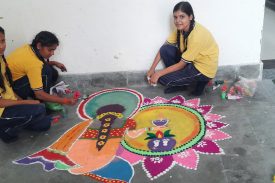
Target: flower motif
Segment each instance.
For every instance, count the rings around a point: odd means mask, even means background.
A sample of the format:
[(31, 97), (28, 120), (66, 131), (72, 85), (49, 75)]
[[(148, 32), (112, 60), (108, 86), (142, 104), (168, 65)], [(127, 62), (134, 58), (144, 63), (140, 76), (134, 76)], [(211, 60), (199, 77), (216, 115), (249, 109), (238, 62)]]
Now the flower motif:
[(151, 160), (150, 161), (154, 163), (155, 164), (160, 164), (163, 160), (163, 158), (159, 157), (153, 157), (149, 159)]
[[(200, 105), (200, 99), (198, 98), (193, 99), (189, 100), (185, 100), (183, 96), (179, 95), (172, 98), (168, 100), (164, 98), (156, 97), (152, 99), (145, 97), (143, 105), (144, 107), (152, 105), (156, 105), (165, 106), (165, 104), (173, 105), (173, 104), (182, 106), (188, 109), (190, 108), (190, 111), (196, 111), (203, 118), (205, 131), (201, 138), (199, 139), (190, 147), (177, 152), (175, 148), (168, 152), (172, 153), (165, 154), (166, 149), (162, 147), (162, 151), (156, 150), (156, 147), (159, 147), (162, 141), (159, 138), (152, 142), (149, 149), (154, 153), (159, 153), (159, 155), (154, 155), (139, 154), (124, 147), (123, 142), (120, 148), (120, 153), (117, 155), (125, 159), (133, 164), (141, 163), (143, 168), (147, 175), (151, 180), (155, 179), (162, 175), (166, 173), (176, 164), (188, 169), (196, 170), (199, 162), (199, 154), (204, 154), (208, 155), (212, 154), (217, 155), (224, 154), (223, 150), (217, 143), (217, 141), (224, 140), (231, 138), (231, 136), (226, 133), (222, 132), (221, 129), (226, 127), (228, 124), (218, 121), (225, 117), (217, 114), (211, 113), (213, 106), (209, 105)], [(152, 138), (153, 138), (153, 134), (147, 134)]]
[(197, 146), (197, 147), (201, 147), (201, 148), (208, 145), (207, 144), (205, 141), (202, 141), (198, 143)]

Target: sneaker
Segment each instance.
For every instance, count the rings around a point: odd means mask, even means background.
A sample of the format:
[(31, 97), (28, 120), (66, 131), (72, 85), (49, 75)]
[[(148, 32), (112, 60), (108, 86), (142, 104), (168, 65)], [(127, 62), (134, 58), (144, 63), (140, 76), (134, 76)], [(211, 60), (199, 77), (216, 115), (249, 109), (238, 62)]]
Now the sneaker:
[(182, 91), (186, 91), (188, 87), (185, 85), (183, 86), (179, 86), (167, 87), (164, 91), (165, 94), (174, 93), (175, 92)]

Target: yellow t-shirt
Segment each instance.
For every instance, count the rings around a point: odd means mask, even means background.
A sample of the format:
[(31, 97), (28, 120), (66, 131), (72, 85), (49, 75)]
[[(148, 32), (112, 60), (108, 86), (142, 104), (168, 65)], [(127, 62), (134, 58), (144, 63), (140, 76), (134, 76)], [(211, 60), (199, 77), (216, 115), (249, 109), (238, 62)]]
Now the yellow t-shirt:
[[(214, 78), (216, 74), (218, 66), (218, 61), (219, 49), (217, 44), (211, 33), (204, 27), (200, 24), (196, 22), (194, 28), (189, 35), (187, 39), (188, 39), (187, 44), (187, 50), (182, 54), (182, 58), (187, 61), (192, 62), (193, 62), (194, 65), (201, 73), (210, 78)], [(168, 43), (172, 44), (176, 44), (177, 42), (177, 30), (175, 30), (175, 31), (171, 33), (167, 40)], [(184, 50), (184, 42), (182, 34), (181, 34), (180, 38), (181, 52)]]
[(27, 76), (29, 80), (31, 88), (34, 90), (39, 90), (43, 89), (42, 74), (41, 76), (43, 66), (43, 62), (36, 56), (32, 49), (30, 45), (23, 45), (22, 47), (18, 48), (14, 51), (7, 57), (7, 61), (12, 74), (13, 80), (14, 81), (15, 81), (25, 76)]
[[(4, 83), (6, 90), (6, 92), (3, 92), (3, 90), (1, 87), (0, 90), (1, 99), (4, 99), (17, 100), (16, 96), (15, 95), (6, 78), (6, 74), (5, 76), (6, 71), (6, 67), (4, 62), (1, 56), (0, 56), (1, 72)], [(5, 108), (1, 108), (0, 106), (0, 116), (2, 116), (2, 114)]]

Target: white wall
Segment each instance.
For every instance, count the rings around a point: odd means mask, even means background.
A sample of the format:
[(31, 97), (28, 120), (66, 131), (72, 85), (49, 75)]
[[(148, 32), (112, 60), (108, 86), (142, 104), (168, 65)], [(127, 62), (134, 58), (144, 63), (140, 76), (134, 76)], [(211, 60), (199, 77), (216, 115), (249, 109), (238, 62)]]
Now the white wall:
[[(70, 73), (89, 73), (106, 72), (147, 70), (159, 48), (165, 40), (173, 27), (172, 16), (172, 10), (175, 4), (180, 1), (171, 0), (56, 0), (0, 0), (0, 25), (6, 29), (6, 34), (8, 46), (6, 54), (17, 47), (25, 43), (30, 43), (36, 33), (42, 30), (48, 30), (53, 32), (60, 38), (61, 43), (53, 59), (61, 61), (65, 63)], [(265, 0), (190, 0), (194, 10), (196, 20), (204, 25), (212, 32), (220, 47), (220, 58), (219, 65), (240, 65), (260, 63), (260, 53), (261, 47), (260, 43), (263, 24), (264, 8)]]

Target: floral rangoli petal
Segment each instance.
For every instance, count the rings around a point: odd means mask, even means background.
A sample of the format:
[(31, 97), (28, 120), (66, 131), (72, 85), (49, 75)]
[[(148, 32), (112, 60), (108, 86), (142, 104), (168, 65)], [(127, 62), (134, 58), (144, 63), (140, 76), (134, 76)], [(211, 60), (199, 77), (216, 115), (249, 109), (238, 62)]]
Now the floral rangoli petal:
[(204, 106), (199, 106), (197, 109), (200, 113), (204, 115), (208, 113), (212, 110), (212, 106), (210, 105), (202, 105)]
[(196, 151), (192, 149), (187, 149), (189, 150), (186, 150), (180, 153), (173, 155), (174, 160), (177, 164), (186, 168), (196, 170), (197, 168), (197, 167), (199, 160), (199, 156), (196, 152)]
[(183, 104), (185, 100), (186, 99), (182, 96), (180, 95), (175, 97), (174, 97), (169, 100), (169, 103), (179, 104)]
[(166, 103), (169, 101), (166, 99), (158, 96), (153, 99), (152, 98), (152, 102), (155, 104), (162, 103)]
[(200, 99), (198, 98), (194, 98), (196, 99), (192, 99), (185, 101), (183, 105), (184, 105), (191, 108), (195, 108), (199, 107), (200, 101)]
[(146, 157), (146, 158), (143, 163), (143, 167), (149, 178), (153, 179), (157, 178), (162, 175), (169, 171), (175, 164), (172, 156), (163, 156), (159, 157)]
[(219, 120), (224, 117), (225, 116), (223, 116), (216, 114), (209, 113), (204, 116), (204, 117), (206, 121), (215, 121)]
[(223, 150), (218, 146), (218, 144), (212, 141), (208, 140), (203, 140), (201, 141), (196, 145), (192, 148), (194, 149), (198, 152), (205, 154), (224, 154)]
[(152, 100), (149, 98), (144, 98), (143, 106), (144, 105), (148, 105), (152, 103)]
[(232, 137), (226, 133), (223, 132), (218, 130), (208, 129), (206, 132), (204, 139), (215, 141), (228, 139)]
[(222, 122), (216, 121), (214, 122), (207, 122), (206, 125), (207, 129), (220, 129), (225, 127), (229, 125), (227, 124)]

